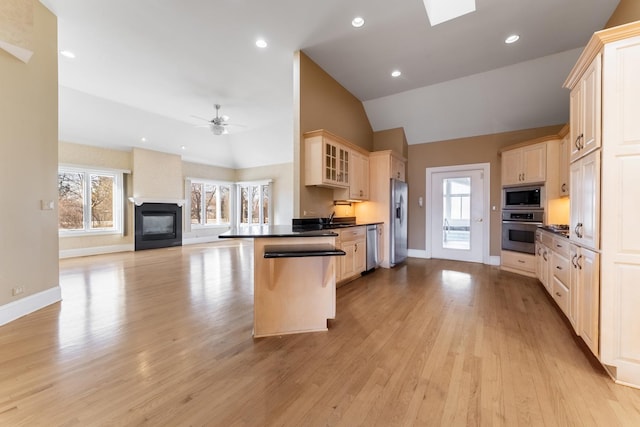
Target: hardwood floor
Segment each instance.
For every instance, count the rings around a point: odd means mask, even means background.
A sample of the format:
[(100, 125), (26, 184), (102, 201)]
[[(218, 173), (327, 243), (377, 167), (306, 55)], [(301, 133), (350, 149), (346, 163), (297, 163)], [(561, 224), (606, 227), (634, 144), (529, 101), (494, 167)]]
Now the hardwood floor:
[(339, 425), (350, 426), (451, 425), (640, 426), (640, 390), (615, 385), (580, 345), (538, 282), (488, 266), (447, 261), (413, 259), (392, 270), (380, 269), (337, 290), (337, 315), (328, 332), (252, 339), (252, 257), (250, 243), (234, 241), (224, 243), (61, 260), (62, 302), (0, 327), (0, 426), (60, 426), (125, 425), (298, 426)]

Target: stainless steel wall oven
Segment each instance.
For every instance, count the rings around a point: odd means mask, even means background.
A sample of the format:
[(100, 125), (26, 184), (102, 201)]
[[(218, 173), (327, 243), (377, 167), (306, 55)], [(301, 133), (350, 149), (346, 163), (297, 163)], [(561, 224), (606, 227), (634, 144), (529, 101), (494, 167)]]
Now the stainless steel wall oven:
[(544, 215), (544, 210), (532, 210), (528, 211), (518, 210), (503, 210), (502, 215), (502, 249), (512, 251), (535, 254), (535, 236), (538, 226), (543, 225)]

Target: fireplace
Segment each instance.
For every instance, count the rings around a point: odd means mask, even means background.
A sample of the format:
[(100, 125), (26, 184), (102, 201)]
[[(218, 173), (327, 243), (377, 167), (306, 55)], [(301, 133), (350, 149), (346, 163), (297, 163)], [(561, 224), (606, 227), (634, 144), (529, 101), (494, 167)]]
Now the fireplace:
[(182, 208), (176, 204), (170, 203), (144, 203), (135, 206), (135, 251), (139, 250), (178, 246), (182, 246)]

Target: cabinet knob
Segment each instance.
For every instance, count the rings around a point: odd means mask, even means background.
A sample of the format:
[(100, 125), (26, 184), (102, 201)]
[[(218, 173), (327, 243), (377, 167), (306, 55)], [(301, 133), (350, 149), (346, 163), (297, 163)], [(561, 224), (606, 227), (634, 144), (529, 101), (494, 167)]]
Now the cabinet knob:
[(555, 295), (559, 297), (563, 297), (562, 296), (559, 292), (555, 292)]

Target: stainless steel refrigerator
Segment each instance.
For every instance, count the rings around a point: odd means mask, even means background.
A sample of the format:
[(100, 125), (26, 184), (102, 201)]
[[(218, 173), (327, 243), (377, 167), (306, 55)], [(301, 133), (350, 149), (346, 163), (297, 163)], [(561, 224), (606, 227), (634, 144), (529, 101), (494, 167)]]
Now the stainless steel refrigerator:
[(404, 261), (407, 256), (407, 250), (408, 246), (407, 237), (407, 211), (408, 189), (407, 183), (396, 179), (391, 179), (391, 209), (390, 232), (390, 265), (393, 266)]

